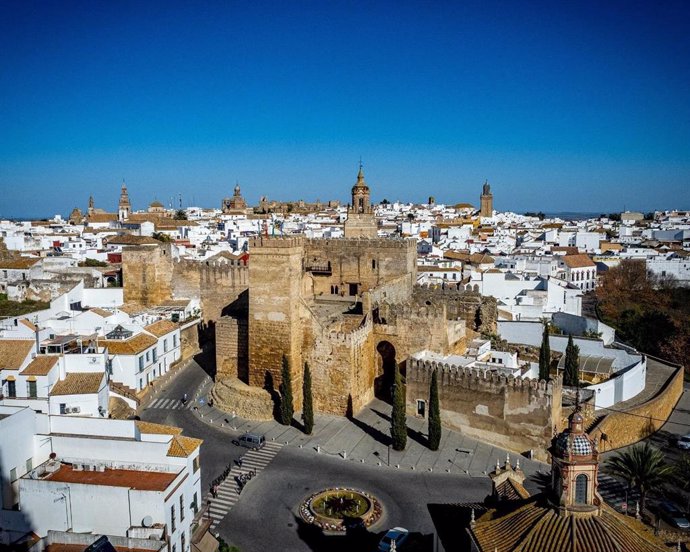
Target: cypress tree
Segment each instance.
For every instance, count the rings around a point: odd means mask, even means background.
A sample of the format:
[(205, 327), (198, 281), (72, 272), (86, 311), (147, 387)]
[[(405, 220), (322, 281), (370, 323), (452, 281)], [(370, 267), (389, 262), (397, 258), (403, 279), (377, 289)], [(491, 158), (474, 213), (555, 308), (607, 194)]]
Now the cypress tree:
[(569, 386), (577, 386), (579, 383), (579, 377), (578, 373), (579, 369), (579, 346), (574, 345), (572, 335), (569, 335), (569, 338), (565, 353), (565, 358), (564, 377), (563, 384)]
[(544, 326), (542, 343), (540, 348), (539, 361), (539, 379), (548, 381), (550, 378), (549, 368), (550, 370), (550, 348), (549, 339), (548, 322), (544, 321)]
[(406, 415), (405, 408), (405, 388), (397, 365), (395, 369), (393, 396), (393, 402), (391, 420), (391, 433), (393, 449), (397, 451), (405, 450), (407, 439)]
[(305, 361), (303, 380), (303, 408), (302, 417), (304, 425), (304, 432), (307, 434), (311, 434), (313, 430), (314, 424), (312, 389), (311, 376), (309, 365)]
[(440, 410), (438, 391), (437, 370), (435, 369), (432, 374), (430, 386), (429, 414), (428, 425), (428, 445), (430, 450), (434, 451), (438, 450), (442, 434)]
[(287, 426), (291, 425), (294, 413), (292, 392), (291, 377), (289, 366), (289, 362), (286, 356), (283, 355), (282, 360), (281, 379), (281, 383), (279, 387), (280, 395), (280, 423)]

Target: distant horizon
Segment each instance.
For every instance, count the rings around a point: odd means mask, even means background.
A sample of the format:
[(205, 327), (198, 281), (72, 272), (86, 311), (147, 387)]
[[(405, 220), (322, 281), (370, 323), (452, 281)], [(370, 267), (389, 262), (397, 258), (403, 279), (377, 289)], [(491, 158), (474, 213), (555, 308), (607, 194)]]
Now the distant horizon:
[(0, 212), (39, 213), (84, 209), (91, 193), (98, 207), (114, 210), (123, 177), (136, 208), (183, 193), (184, 204), (218, 205), (239, 180), (245, 198), (254, 205), (262, 194), (275, 200), (347, 199), (361, 157), (373, 198), (420, 203), (433, 196), (448, 203), (477, 202), (485, 178), (491, 183), (498, 211), (612, 211), (689, 208), (690, 200), (690, 3), (685, 0), (652, 3), (645, 0), (506, 3), (495, 0), (437, 3), (379, 1), (357, 6), (343, 0), (245, 3), (221, 1), (115, 2), (6, 0), (0, 22), (0, 48), (3, 52), (0, 111)]

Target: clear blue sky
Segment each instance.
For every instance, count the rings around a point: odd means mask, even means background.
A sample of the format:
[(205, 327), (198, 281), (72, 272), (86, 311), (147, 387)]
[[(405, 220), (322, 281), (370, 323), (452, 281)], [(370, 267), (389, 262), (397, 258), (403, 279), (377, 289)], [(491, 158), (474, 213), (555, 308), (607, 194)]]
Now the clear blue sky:
[(67, 214), (74, 205), (84, 209), (91, 192), (98, 207), (115, 210), (121, 179), (126, 178), (135, 209), (183, 193), (183, 203), (217, 207), (238, 180), (247, 199), (254, 204), (262, 194), (275, 199), (347, 199), (361, 155), (374, 200), (424, 201), (431, 194), (440, 202), (477, 202), (485, 177), (491, 182), (498, 210), (591, 211), (690, 207), (690, 1), (562, 2), (447, 2), (229, 1), (149, 2), (5, 0), (0, 11), (0, 216)]

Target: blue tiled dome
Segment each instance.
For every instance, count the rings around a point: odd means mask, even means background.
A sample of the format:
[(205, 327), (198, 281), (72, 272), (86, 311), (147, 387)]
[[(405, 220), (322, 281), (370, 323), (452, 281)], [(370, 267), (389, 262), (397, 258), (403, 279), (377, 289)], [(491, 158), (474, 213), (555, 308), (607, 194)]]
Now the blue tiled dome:
[(593, 454), (593, 445), (588, 436), (584, 433), (578, 434), (571, 433), (567, 428), (565, 431), (558, 435), (554, 444), (554, 452), (560, 456), (567, 456), (570, 454), (582, 456), (589, 456)]

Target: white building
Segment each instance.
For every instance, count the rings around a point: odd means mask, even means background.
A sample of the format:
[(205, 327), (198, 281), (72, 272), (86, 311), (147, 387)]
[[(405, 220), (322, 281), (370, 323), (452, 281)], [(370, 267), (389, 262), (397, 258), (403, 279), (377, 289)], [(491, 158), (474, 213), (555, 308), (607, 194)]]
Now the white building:
[(191, 523), (200, 506), (201, 497), (199, 460), (200, 440), (182, 436), (178, 428), (138, 421), (64, 417), (37, 413), (27, 408), (0, 407), (0, 463), (3, 504), (0, 520), (7, 530), (0, 533), (0, 539), (11, 542), (24, 533), (33, 532), (44, 538), (50, 530), (168, 540), (170, 551), (182, 552), (189, 549)]

